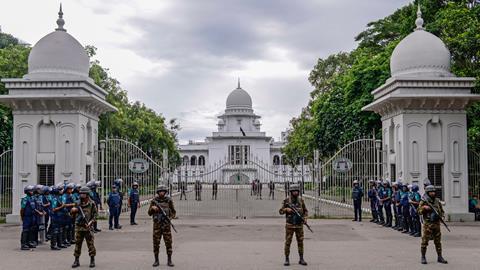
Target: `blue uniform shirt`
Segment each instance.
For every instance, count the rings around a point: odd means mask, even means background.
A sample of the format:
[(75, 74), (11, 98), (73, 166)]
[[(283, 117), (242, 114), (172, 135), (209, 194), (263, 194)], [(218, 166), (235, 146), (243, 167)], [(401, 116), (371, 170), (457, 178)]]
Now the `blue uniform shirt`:
[(121, 198), (119, 193), (117, 192), (113, 192), (109, 193), (107, 201), (108, 206), (114, 208), (119, 208), (121, 203)]
[(140, 200), (139, 199), (139, 193), (138, 189), (131, 189), (129, 192), (129, 196), (130, 202), (133, 206), (133, 204), (138, 204)]

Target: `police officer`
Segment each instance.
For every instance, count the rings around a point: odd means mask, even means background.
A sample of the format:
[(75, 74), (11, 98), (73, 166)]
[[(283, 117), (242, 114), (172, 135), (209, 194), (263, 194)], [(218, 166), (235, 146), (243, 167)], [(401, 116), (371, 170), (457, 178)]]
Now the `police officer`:
[(290, 264), (289, 258), (290, 252), (290, 247), (294, 233), (297, 241), (298, 248), (299, 258), (300, 256), (299, 264), (303, 265), (307, 265), (303, 257), (304, 253), (304, 243), (303, 245), (304, 235), (303, 227), (304, 221), (294, 212), (293, 208), (306, 220), (308, 215), (308, 211), (305, 204), (303, 199), (299, 197), (300, 192), (298, 184), (293, 184), (289, 186), (290, 196), (283, 201), (281, 207), (279, 211), (280, 215), (286, 215), (286, 236), (284, 249), (285, 259), (284, 266), (289, 266)]
[(214, 180), (214, 181), (212, 185), (212, 200), (217, 200), (218, 186), (217, 180)]
[(27, 185), (24, 189), (25, 196), (21, 200), (21, 207), (20, 214), (22, 221), (21, 245), (21, 250), (28, 250), (36, 247), (30, 241), (32, 232), (30, 232), (34, 229), (35, 223), (35, 218), (34, 214), (36, 210), (36, 202), (33, 197), (34, 185)]
[[(119, 192), (120, 198), (120, 204), (119, 208), (117, 212), (117, 220), (120, 220), (120, 216), (122, 212), (122, 208), (123, 204), (124, 194), (122, 190), (123, 181), (121, 178), (114, 180), (114, 185), (116, 185), (117, 189), (118, 194)], [(119, 227), (121, 228), (120, 224)]]
[(63, 211), (64, 206), (61, 201), (58, 195), (59, 193), (57, 186), (53, 186), (51, 194), (49, 198), (50, 204), (50, 231), (51, 235), (50, 240), (50, 244), (51, 250), (59, 250), (67, 247), (63, 243), (61, 235), (61, 224), (63, 216)]
[(380, 200), (381, 200), (384, 210), (385, 208), (385, 213), (386, 221), (384, 225), (386, 227), (392, 227), (393, 218), (392, 213), (392, 189), (390, 185), (390, 180), (386, 179), (383, 183), (383, 192)]
[(202, 184), (201, 183), (199, 180), (196, 180), (194, 185), (195, 193), (195, 200), (200, 201), (201, 201)]
[(369, 183), (369, 189), (367, 193), (367, 195), (370, 201), (370, 206), (372, 214), (372, 220), (371, 218), (370, 222), (378, 223), (379, 222), (378, 215), (378, 201), (379, 203), (378, 197), (379, 199), (375, 181), (374, 180), (370, 180)]
[(354, 211), (354, 219), (351, 221), (357, 221), (361, 222), (362, 218), (362, 212), (361, 207), (362, 199), (364, 195), (363, 189), (360, 186), (358, 180), (354, 180), (353, 183), (353, 187), (351, 196), (353, 201)]
[(269, 189), (269, 199), (270, 199), (274, 200), (275, 198), (274, 199), (275, 191), (275, 184), (271, 179), (268, 185)]
[(400, 203), (402, 208), (403, 224), (403, 233), (409, 233), (411, 229), (411, 223), (409, 197), (409, 189), (407, 184), (406, 184), (402, 186), (402, 190), (400, 194), (401, 196)]
[(87, 187), (82, 187), (79, 192), (79, 196), (80, 200), (78, 204), (75, 208), (72, 208), (72, 212), (75, 218), (75, 229), (76, 227), (75, 235), (76, 237), (74, 255), (75, 259), (72, 265), (72, 269), (80, 266), (79, 259), (84, 238), (86, 241), (90, 258), (90, 263), (89, 267), (91, 268), (95, 267), (95, 262), (96, 250), (94, 244), (94, 235), (91, 229), (97, 217), (97, 209), (94, 202), (89, 198), (90, 189)]
[(74, 243), (74, 226), (75, 222), (73, 218), (70, 213), (72, 208), (75, 206), (75, 200), (73, 195), (73, 191), (75, 187), (75, 183), (69, 183), (64, 187), (64, 192), (62, 196), (62, 205), (63, 203), (65, 208), (64, 208), (66, 212), (64, 216), (65, 222), (65, 227), (63, 232), (64, 236), (63, 238), (64, 242), (67, 246), (69, 246)]
[(167, 195), (168, 191), (167, 187), (163, 185), (159, 185), (156, 190), (156, 195), (151, 201), (148, 211), (148, 215), (153, 217), (153, 246), (154, 258), (155, 260), (153, 265), (154, 267), (159, 266), (159, 247), (162, 236), (163, 236), (166, 248), (167, 256), (167, 265), (173, 267), (174, 265), (172, 261), (172, 251), (173, 253), (172, 245), (173, 239), (172, 241), (171, 226), (169, 220), (176, 218), (176, 211), (174, 207), (173, 200)]
[(135, 222), (135, 218), (137, 210), (140, 206), (140, 201), (138, 187), (139, 186), (137, 182), (133, 182), (131, 190), (129, 191), (128, 208), (129, 206), (131, 210), (130, 217), (130, 224), (133, 225), (139, 225)]
[(185, 182), (180, 182), (180, 200), (184, 199), (182, 198), (184, 197), (186, 201), (187, 199), (186, 193), (187, 187), (187, 180), (183, 181)]
[[(43, 194), (43, 190), (44, 186), (39, 184), (36, 184), (34, 190), (34, 197), (36, 201), (36, 207), (37, 211), (35, 211), (35, 217), (36, 221), (34, 229), (34, 230), (33, 234), (32, 232), (34, 245), (37, 245), (45, 240), (45, 219), (46, 211), (44, 203), (45, 203)], [(40, 240), (39, 242), (39, 238), (40, 236)]]
[(50, 241), (51, 235), (50, 226), (51, 220), (50, 222), (51, 207), (50, 203), (51, 199), (51, 194), (52, 188), (48, 186), (44, 186), (43, 189), (43, 202), (45, 213), (45, 223), (44, 221), (45, 231), (46, 241)]
[(398, 226), (396, 230), (399, 231), (403, 231), (404, 229), (405, 220), (403, 215), (402, 206), (401, 202), (403, 194), (403, 186), (402, 182), (398, 181), (397, 184), (398, 190), (395, 196), (395, 200), (396, 204), (395, 206), (397, 210), (398, 220)]
[(119, 215), (118, 213), (121, 209), (121, 199), (120, 194), (117, 190), (117, 185), (112, 185), (112, 190), (109, 194), (107, 200), (107, 204), (109, 207), (109, 230), (113, 230), (113, 228), (117, 229), (121, 229), (121, 227), (119, 224)]
[(412, 187), (409, 197), (410, 210), (410, 214), (412, 221), (412, 230), (411, 235), (416, 237), (420, 237), (421, 235), (420, 230), (421, 232), (421, 225), (420, 218), (417, 212), (417, 211), (421, 197), (419, 193), (419, 188), (417, 184), (413, 184)]
[(393, 227), (391, 228), (396, 230), (399, 226), (399, 219), (397, 209), (397, 195), (399, 191), (398, 190), (398, 184), (397, 182), (393, 182), (392, 185), (392, 202), (393, 214), (395, 218), (395, 223)]
[(433, 239), (438, 257), (436, 258), (439, 263), (445, 264), (449, 263), (442, 257), (441, 235), (440, 218), (444, 219), (444, 211), (439, 199), (436, 198), (436, 194), (434, 186), (430, 185), (425, 188), (425, 195), (421, 199), (418, 209), (418, 214), (423, 217), (424, 222), (423, 225), (423, 232), (421, 244), (421, 264), (427, 264), (426, 255), (427, 248), (429, 240)]
[(381, 194), (383, 194), (384, 190), (383, 181), (379, 180), (378, 179), (376, 183), (377, 187), (377, 192), (379, 197), (378, 200), (379, 200), (378, 204), (378, 208), (377, 212), (379, 220), (379, 225), (383, 225), (386, 223), (385, 220), (383, 210), (384, 206), (382, 201), (380, 199)]

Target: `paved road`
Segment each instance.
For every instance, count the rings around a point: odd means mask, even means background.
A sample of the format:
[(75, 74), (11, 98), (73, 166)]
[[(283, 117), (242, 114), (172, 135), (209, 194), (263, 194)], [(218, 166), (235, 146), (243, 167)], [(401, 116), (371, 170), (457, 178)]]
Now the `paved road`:
[[(419, 263), (419, 239), (405, 236), (390, 229), (386, 229), (370, 223), (356, 223), (346, 220), (309, 220), (315, 233), (305, 232), (306, 259), (309, 263), (309, 267), (301, 267), (296, 264), (297, 257), (295, 244), (293, 244), (292, 255), (293, 265), (287, 269), (380, 269), (380, 265), (387, 269), (479, 269), (480, 261), (480, 222), (467, 226), (452, 226), (452, 233), (445, 233), (444, 250), (450, 264), (446, 266), (434, 263), (435, 255), (432, 247), (428, 252), (428, 259), (432, 263), (423, 268)], [(261, 218), (240, 220), (234, 219), (217, 219), (181, 217), (175, 221), (179, 233), (174, 235), (174, 261), (177, 269), (283, 269), (283, 218)], [(150, 269), (152, 261), (151, 230), (151, 220), (144, 214), (146, 209), (142, 206), (140, 213), (139, 226), (126, 225), (128, 220), (122, 218), (123, 230), (104, 231), (96, 235), (96, 244), (98, 252), (97, 269)], [(73, 247), (58, 252), (50, 251), (48, 246), (41, 246), (33, 251), (19, 251), (19, 226), (0, 225), (0, 269), (69, 269), (73, 259)], [(84, 244), (80, 269), (88, 269), (88, 260)], [(162, 243), (160, 269), (166, 269), (165, 249)], [(100, 227), (107, 228), (105, 221), (101, 221)]]

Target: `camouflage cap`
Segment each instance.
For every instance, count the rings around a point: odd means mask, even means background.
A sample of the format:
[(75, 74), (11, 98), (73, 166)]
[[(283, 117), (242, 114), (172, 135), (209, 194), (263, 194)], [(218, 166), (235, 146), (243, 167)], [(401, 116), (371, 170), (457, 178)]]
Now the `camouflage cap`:
[(298, 184), (292, 184), (291, 186), (290, 184), (289, 190), (290, 192), (295, 191), (299, 191), (300, 189)]
[(425, 188), (425, 192), (428, 192), (426, 193), (431, 192), (435, 192), (436, 191), (434, 186), (433, 185), (429, 185)]
[(164, 185), (159, 185), (156, 190), (157, 193), (163, 191), (167, 192), (168, 190), (168, 188)]
[(81, 187), (79, 193), (82, 194), (89, 194), (91, 190), (90, 189), (89, 187), (85, 186), (83, 187)]

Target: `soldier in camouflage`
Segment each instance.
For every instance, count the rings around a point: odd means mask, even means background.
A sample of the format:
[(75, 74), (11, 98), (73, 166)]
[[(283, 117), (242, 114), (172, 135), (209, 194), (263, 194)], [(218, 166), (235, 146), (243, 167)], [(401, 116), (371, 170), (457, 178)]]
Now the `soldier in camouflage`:
[(71, 212), (74, 216), (75, 222), (75, 237), (76, 235), (75, 243), (75, 247), (74, 254), (75, 260), (71, 268), (75, 268), (80, 266), (79, 259), (83, 242), (84, 238), (88, 248), (90, 259), (90, 268), (95, 267), (95, 262), (96, 250), (94, 244), (94, 238), (93, 233), (91, 229), (97, 217), (97, 208), (94, 202), (90, 199), (89, 194), (91, 190), (87, 187), (82, 187), (80, 190), (80, 200), (76, 207), (72, 208)]
[[(441, 204), (439, 199), (436, 197), (435, 190), (434, 186), (430, 185), (425, 188), (425, 193), (420, 202), (417, 210), (419, 215), (423, 217), (424, 222), (423, 226), (423, 230), (421, 246), (421, 264), (427, 264), (426, 255), (427, 248), (429, 240), (433, 239), (436, 249), (438, 257), (437, 259), (438, 263), (447, 264), (447, 262), (442, 256), (441, 237), (440, 218), (444, 219), (444, 211)], [(434, 208), (433, 210), (431, 206)]]
[(154, 257), (155, 261), (153, 265), (154, 267), (159, 266), (159, 247), (162, 236), (163, 236), (166, 248), (168, 258), (167, 265), (173, 267), (174, 265), (172, 261), (172, 239), (171, 226), (168, 219), (173, 219), (176, 215), (176, 211), (174, 207), (173, 201), (167, 194), (168, 190), (165, 185), (158, 186), (156, 191), (157, 195), (152, 199), (148, 210), (148, 214), (153, 217), (153, 245)]
[(303, 265), (307, 265), (303, 258), (304, 248), (303, 242), (304, 238), (304, 234), (303, 227), (304, 221), (296, 214), (292, 208), (295, 208), (298, 212), (306, 220), (308, 215), (308, 211), (304, 202), (302, 198), (299, 197), (299, 186), (296, 184), (292, 184), (289, 188), (290, 196), (285, 199), (282, 203), (279, 213), (282, 215), (286, 214), (286, 236), (284, 249), (285, 257), (285, 261), (284, 266), (289, 266), (290, 264), (289, 258), (290, 252), (290, 247), (294, 233), (297, 239), (299, 258), (300, 256), (299, 264)]

